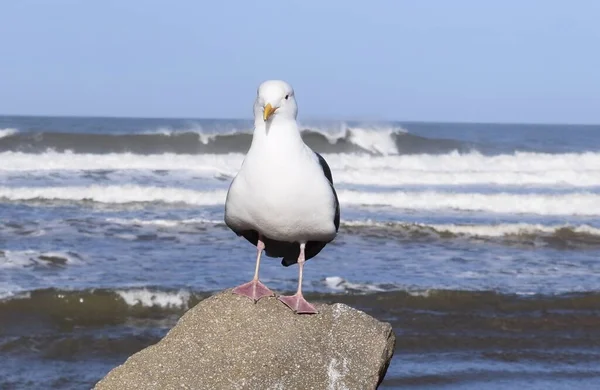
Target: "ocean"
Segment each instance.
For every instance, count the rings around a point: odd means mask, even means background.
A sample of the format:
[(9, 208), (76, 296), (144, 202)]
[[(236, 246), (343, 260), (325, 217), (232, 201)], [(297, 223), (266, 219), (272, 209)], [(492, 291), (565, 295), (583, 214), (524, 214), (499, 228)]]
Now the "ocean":
[[(309, 301), (347, 303), (393, 325), (397, 336), (397, 348), (382, 389), (414, 388), (423, 389), (600, 389), (600, 126), (446, 123), (302, 121), (304, 141), (329, 162), (340, 202), (342, 224), (337, 238), (306, 264), (304, 288)], [(213, 293), (249, 281), (254, 272), (255, 248), (227, 228), (222, 220), (226, 191), (249, 146), (252, 132), (251, 120), (160, 119), (0, 116), (0, 389), (87, 389), (128, 356), (159, 340), (186, 310)], [(282, 268), (278, 259), (265, 258), (261, 266), (261, 280), (280, 294), (296, 290), (297, 267)]]

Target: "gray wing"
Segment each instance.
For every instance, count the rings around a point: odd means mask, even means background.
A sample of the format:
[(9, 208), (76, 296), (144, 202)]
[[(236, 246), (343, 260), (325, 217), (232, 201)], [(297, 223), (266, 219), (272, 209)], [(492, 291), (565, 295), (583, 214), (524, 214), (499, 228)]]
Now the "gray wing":
[(314, 152), (318, 159), (324, 174), (330, 183), (331, 188), (333, 192), (335, 200), (335, 204), (336, 210), (334, 219), (334, 223), (337, 231), (339, 229), (340, 219), (340, 213), (339, 202), (336, 191), (333, 185), (333, 179), (332, 175), (331, 170), (326, 161), (318, 152)]

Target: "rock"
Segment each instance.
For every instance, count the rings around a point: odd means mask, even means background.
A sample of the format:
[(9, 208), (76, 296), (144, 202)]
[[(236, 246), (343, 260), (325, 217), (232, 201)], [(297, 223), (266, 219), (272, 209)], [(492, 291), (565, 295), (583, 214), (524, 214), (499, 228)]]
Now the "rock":
[(304, 389), (359, 390), (376, 389), (385, 376), (395, 345), (395, 336), (390, 324), (381, 322), (363, 312), (342, 304), (316, 304), (319, 315), (297, 315), (274, 297), (264, 298), (255, 304), (247, 298), (232, 294), (228, 289), (201, 302), (185, 314), (160, 342), (133, 355), (122, 365), (115, 368), (95, 386), (97, 390), (159, 389), (164, 390), (181, 389)]

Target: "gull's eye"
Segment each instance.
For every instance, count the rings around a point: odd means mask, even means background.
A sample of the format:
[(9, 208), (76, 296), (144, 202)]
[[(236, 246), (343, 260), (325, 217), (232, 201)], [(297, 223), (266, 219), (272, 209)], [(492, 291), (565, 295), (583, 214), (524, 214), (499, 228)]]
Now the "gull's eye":
[(288, 93), (285, 97), (286, 101), (287, 99), (288, 101), (289, 95)]

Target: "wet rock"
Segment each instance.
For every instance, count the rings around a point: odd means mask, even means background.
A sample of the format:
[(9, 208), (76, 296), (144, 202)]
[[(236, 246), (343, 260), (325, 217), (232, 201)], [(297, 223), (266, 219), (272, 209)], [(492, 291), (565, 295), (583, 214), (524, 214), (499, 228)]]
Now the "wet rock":
[(247, 298), (235, 295), (226, 290), (203, 301), (188, 311), (161, 341), (133, 355), (122, 365), (114, 369), (95, 386), (96, 390), (153, 389), (332, 389), (375, 389), (383, 379), (394, 351), (395, 337), (390, 324), (381, 322), (366, 314), (343, 304), (316, 304), (319, 315), (296, 315), (274, 297), (264, 298), (255, 304)]

